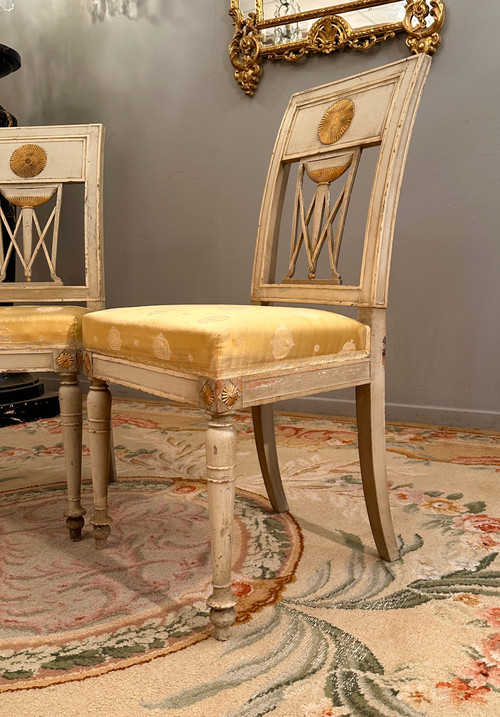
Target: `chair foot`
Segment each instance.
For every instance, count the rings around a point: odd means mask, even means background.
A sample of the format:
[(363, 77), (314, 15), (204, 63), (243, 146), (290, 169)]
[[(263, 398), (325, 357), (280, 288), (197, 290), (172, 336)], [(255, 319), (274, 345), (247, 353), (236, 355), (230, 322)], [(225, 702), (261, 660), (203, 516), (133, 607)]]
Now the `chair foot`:
[(111, 530), (110, 525), (94, 525), (92, 532), (92, 534), (95, 540), (95, 544), (96, 550), (104, 550), (107, 546), (107, 540), (110, 534)]
[(70, 539), (73, 542), (79, 542), (82, 538), (82, 531), (84, 524), (84, 518), (81, 516), (69, 516), (66, 520), (66, 525), (69, 531)]
[(210, 620), (214, 627), (214, 634), (215, 638), (221, 641), (225, 641), (230, 638), (231, 628), (235, 620), (236, 613), (234, 607), (219, 609), (213, 607), (210, 611)]

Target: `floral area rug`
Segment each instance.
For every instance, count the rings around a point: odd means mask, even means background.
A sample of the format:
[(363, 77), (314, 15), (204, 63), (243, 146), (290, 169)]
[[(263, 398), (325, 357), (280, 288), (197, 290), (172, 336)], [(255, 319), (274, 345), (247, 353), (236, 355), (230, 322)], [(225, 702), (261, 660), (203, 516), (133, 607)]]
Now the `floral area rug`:
[[(2, 715), (103, 715), (191, 717), (313, 717), (446, 716), (495, 717), (500, 714), (500, 496), (500, 434), (404, 425), (388, 425), (388, 465), (393, 516), (400, 547), (400, 560), (390, 565), (377, 559), (365, 511), (358, 465), (355, 424), (348, 420), (290, 414), (277, 415), (278, 451), (291, 513), (277, 516), (269, 510), (259, 471), (249, 413), (238, 413), (238, 467), (233, 590), (239, 596), (238, 621), (227, 644), (211, 638), (205, 599), (211, 590), (206, 493), (203, 480), (205, 418), (202, 413), (163, 403), (114, 402), (114, 433), (119, 481), (110, 487), (110, 512), (114, 520), (108, 550), (96, 553), (87, 524), (81, 543), (70, 543), (64, 524), (64, 468), (59, 420), (52, 419), (0, 429), (0, 711)], [(91, 486), (86, 480), (83, 501), (91, 514)], [(83, 477), (91, 477), (86, 448)]]

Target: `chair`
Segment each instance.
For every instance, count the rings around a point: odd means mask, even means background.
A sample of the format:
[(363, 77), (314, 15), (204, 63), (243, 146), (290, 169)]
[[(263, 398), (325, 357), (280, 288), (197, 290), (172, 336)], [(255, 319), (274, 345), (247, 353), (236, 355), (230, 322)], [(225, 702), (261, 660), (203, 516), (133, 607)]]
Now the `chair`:
[[(0, 194), (18, 209), (13, 221), (0, 209), (2, 238), (0, 244), (0, 372), (56, 372), (60, 377), (59, 400), (68, 489), (67, 525), (72, 540), (80, 540), (85, 511), (80, 502), (82, 440), (82, 399), (78, 378), (81, 367), (81, 318), (90, 310), (103, 308), (104, 286), (102, 270), (102, 171), (104, 128), (100, 125), (20, 127), (0, 130)], [(58, 272), (57, 264), (60, 232), (65, 242), (67, 259), (72, 259), (81, 249), (81, 273), (71, 267), (72, 285), (65, 285)], [(7, 268), (12, 261), (16, 262), (16, 274), (22, 276), (19, 281), (5, 283)], [(64, 231), (63, 186), (65, 205), (71, 217), (71, 233)], [(77, 246), (78, 211), (83, 242), (81, 248)], [(69, 185), (81, 185), (80, 189), (69, 189)]]
[[(399, 557), (388, 502), (385, 455), (384, 366), (388, 271), (397, 202), (410, 135), (419, 99), (430, 65), (430, 57), (420, 55), (292, 96), (280, 128), (267, 177), (259, 223), (252, 286), (252, 306), (156, 306), (113, 309), (86, 315), (83, 320), (84, 363), (91, 382), (88, 400), (89, 432), (95, 505), (93, 521), (97, 541), (104, 543), (110, 531), (107, 504), (107, 480), (111, 399), (107, 381), (202, 407), (210, 413), (206, 437), (207, 474), (214, 590), (208, 601), (217, 639), (227, 639), (235, 614), (236, 599), (231, 592), (231, 538), (237, 439), (230, 414), (237, 409), (252, 407), (258, 455), (269, 497), (275, 512), (288, 510), (279, 473), (273, 426), (272, 402), (355, 385), (359, 439), (359, 450), (365, 498), (375, 543), (381, 558), (391, 561)], [(347, 210), (362, 153), (372, 146), (378, 154), (368, 210), (359, 283), (343, 285), (337, 267)], [(350, 306), (357, 307), (357, 319), (322, 309), (270, 305), (274, 302)], [(287, 260), (278, 250), (286, 215), (291, 214), (291, 247)], [(318, 278), (322, 248), (328, 260), (329, 278)], [(295, 195), (289, 202), (285, 191), (290, 173), (295, 172)], [(342, 176), (335, 202), (330, 197)], [(305, 277), (300, 278), (302, 251)]]

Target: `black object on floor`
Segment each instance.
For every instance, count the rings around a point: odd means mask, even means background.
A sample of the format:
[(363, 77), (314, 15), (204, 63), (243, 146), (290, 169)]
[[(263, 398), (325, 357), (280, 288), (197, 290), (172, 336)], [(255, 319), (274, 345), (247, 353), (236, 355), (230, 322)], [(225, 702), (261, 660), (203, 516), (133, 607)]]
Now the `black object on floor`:
[(7, 426), (40, 419), (53, 417), (59, 414), (59, 404), (57, 392), (45, 392), (43, 383), (29, 374), (0, 374), (0, 427)]

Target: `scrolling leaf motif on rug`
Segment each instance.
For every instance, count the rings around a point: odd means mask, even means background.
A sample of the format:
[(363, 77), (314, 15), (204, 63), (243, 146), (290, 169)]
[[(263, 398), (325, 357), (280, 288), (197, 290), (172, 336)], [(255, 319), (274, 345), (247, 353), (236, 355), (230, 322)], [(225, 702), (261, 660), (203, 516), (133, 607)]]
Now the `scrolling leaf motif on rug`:
[[(224, 717), (260, 717), (273, 711), (297, 685), (321, 671), (324, 679), (323, 690), (327, 704), (339, 710), (313, 713), (379, 717), (388, 714), (405, 717), (416, 717), (423, 714), (405, 701), (407, 695), (418, 703), (420, 694), (418, 688), (411, 690), (412, 678), (388, 673), (368, 646), (347, 632), (305, 612), (309, 608), (334, 608), (344, 610), (390, 610), (409, 609), (433, 600), (458, 599), (476, 605), (477, 595), (500, 596), (500, 572), (486, 570), (499, 554), (493, 553), (480, 560), (476, 567), (452, 572), (439, 578), (414, 581), (405, 589), (371, 601), (394, 581), (397, 567), (365, 559), (364, 548), (357, 535), (342, 533), (346, 547), (353, 548), (343, 582), (331, 584), (336, 574), (331, 561), (323, 563), (309, 581), (310, 588), (293, 598), (285, 598), (273, 607), (273, 615), (267, 623), (248, 630), (227, 652), (238, 652), (263, 639), (274, 641), (268, 652), (252, 660), (244, 660), (212, 682), (179, 692), (164, 699), (143, 705), (147, 710), (185, 708), (221, 691), (239, 686), (285, 663), (292, 656), (291, 666), (250, 698), (244, 706), (228, 713)], [(487, 666), (482, 655), (476, 649), (474, 663), (467, 672), (484, 676), (482, 685), (474, 685), (474, 680), (457, 678), (450, 682), (440, 682), (435, 685), (436, 690), (446, 690), (462, 699), (481, 702), (491, 690), (500, 691), (500, 666)], [(416, 534), (411, 544), (405, 545), (400, 538), (400, 554), (403, 560), (405, 555), (419, 550), (423, 545), (422, 538)], [(493, 608), (483, 614), (487, 619), (483, 624), (500, 626), (500, 609)], [(500, 645), (500, 635), (489, 637), (490, 653)]]
[[(492, 517), (499, 508), (500, 435), (496, 434), (402, 425), (386, 427), (392, 508), (400, 540), (400, 561), (389, 566), (375, 558), (363, 502), (354, 423), (327, 418), (281, 414), (277, 416), (278, 449), (289, 500), (304, 537), (304, 554), (293, 579), (286, 583), (302, 545), (295, 524), (282, 526), (265, 522), (272, 519), (263, 499), (250, 521), (237, 520), (240, 538), (250, 549), (238, 553), (235, 586), (246, 615), (253, 605), (267, 608), (253, 615), (251, 623), (236, 625), (231, 643), (224, 646), (202, 640), (207, 621), (203, 592), (187, 566), (180, 582), (193, 593), (191, 603), (180, 608), (170, 622), (155, 613), (160, 604), (148, 605), (153, 612), (137, 624), (118, 624), (111, 636), (105, 630), (66, 644), (56, 653), (53, 635), (40, 636), (38, 646), (27, 647), (21, 661), (11, 660), (2, 690), (33, 685), (32, 660), (42, 664), (47, 685), (66, 679), (79, 679), (167, 655), (150, 666), (168, 672), (170, 686), (129, 696), (129, 714), (149, 714), (156, 709), (178, 717), (213, 714), (229, 717), (255, 717), (272, 713), (279, 717), (416, 717), (496, 717), (500, 712), (500, 519)], [(119, 543), (125, 539), (136, 560), (143, 544), (133, 542), (138, 517), (129, 499), (134, 473), (149, 473), (147, 495), (167, 489), (183, 499), (187, 511), (156, 512), (164, 530), (169, 521), (200, 521), (196, 506), (204, 499), (195, 479), (203, 477), (204, 415), (171, 405), (117, 404), (114, 424), (119, 472), (120, 482), (113, 490), (114, 535)], [(47, 483), (64, 472), (58, 421), (52, 419), (1, 431), (0, 468), (7, 487), (16, 469), (22, 478), (35, 462), (37, 479), (43, 474)], [(236, 413), (240, 452), (238, 484), (250, 492), (240, 494), (243, 513), (263, 488), (253, 445), (251, 418), (247, 413)], [(34, 510), (27, 521), (40, 520), (61, 537), (60, 516), (54, 521)], [(163, 583), (151, 588), (158, 577), (154, 568), (145, 576), (150, 596), (165, 595)], [(286, 551), (292, 549), (278, 578), (272, 577), (274, 556)], [(41, 505), (53, 492), (63, 499), (60, 487), (32, 488)], [(195, 539), (189, 549), (206, 574), (207, 591), (210, 573)], [(182, 668), (187, 662), (197, 665), (190, 680)], [(182, 652), (171, 652), (174, 643), (194, 646)], [(144, 584), (140, 583), (133, 600), (142, 600)], [(270, 584), (270, 592), (259, 593), (258, 582)], [(12, 490), (4, 494), (17, 501), (20, 494)], [(244, 554), (264, 556), (246, 561)], [(185, 482), (172, 481), (172, 477), (184, 476)], [(119, 679), (119, 671), (105, 678)]]
[[(338, 582), (339, 565), (325, 560), (308, 580), (308, 589), (292, 597), (288, 594), (272, 608), (273, 616), (266, 624), (250, 628), (225, 654), (237, 653), (264, 639), (272, 645), (256, 658), (243, 660), (213, 681), (173, 694), (162, 700), (141, 704), (146, 709), (185, 709), (225, 690), (229, 690), (284, 667), (242, 706), (224, 717), (261, 717), (290, 702), (290, 714), (300, 714), (292, 709), (303, 684), (301, 711), (313, 677), (316, 684), (321, 683), (324, 698), (309, 704), (309, 709), (301, 714), (367, 717), (432, 715), (435, 704), (457, 713), (462, 705), (467, 709), (486, 704), (487, 698), (500, 689), (500, 607), (477, 609), (483, 599), (500, 598), (500, 570), (494, 569), (500, 544), (500, 520), (487, 515), (484, 501), (464, 501), (462, 492), (447, 494), (440, 490), (418, 491), (411, 482), (391, 486), (392, 497), (405, 513), (417, 515), (427, 536), (437, 530), (446, 554), (445, 565), (453, 569), (443, 570), (427, 562), (428, 554), (423, 556), (424, 539), (417, 533), (406, 544), (400, 535), (400, 564), (391, 565), (369, 558), (359, 536), (338, 530), (341, 540), (350, 551), (342, 581)], [(487, 629), (488, 634), (480, 630), (477, 645), (470, 645), (463, 651), (470, 656), (469, 662), (447, 678), (422, 687), (421, 677), (411, 664), (392, 672), (386, 669), (368, 646), (348, 632), (310, 614), (311, 610), (374, 611), (410, 610), (415, 607), (445, 601), (469, 610), (468, 624)], [(394, 453), (408, 454), (406, 463), (432, 463), (418, 452), (428, 453), (430, 447), (411, 449), (393, 446)], [(391, 590), (391, 585), (398, 581), (408, 558), (413, 558), (412, 570), (416, 577), (401, 589)], [(356, 490), (361, 482), (349, 474), (326, 480), (337, 488)], [(482, 467), (481, 460), (460, 457), (458, 463)], [(307, 543), (307, 521), (301, 521)]]

